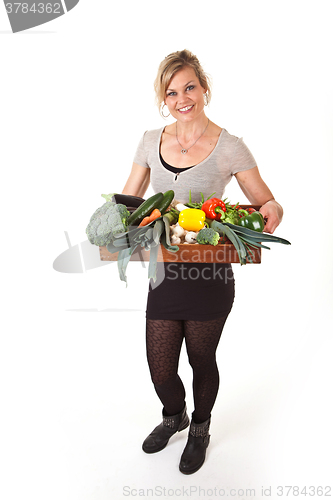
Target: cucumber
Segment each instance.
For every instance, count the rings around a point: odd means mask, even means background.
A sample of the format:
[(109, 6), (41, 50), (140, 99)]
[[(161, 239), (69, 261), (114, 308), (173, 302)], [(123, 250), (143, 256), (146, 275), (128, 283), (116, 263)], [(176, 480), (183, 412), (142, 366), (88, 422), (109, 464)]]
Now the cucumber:
[(174, 192), (173, 190), (169, 190), (164, 193), (162, 202), (161, 203), (157, 208), (158, 208), (163, 216), (164, 213), (167, 209), (172, 201), (174, 197)]
[(159, 207), (163, 199), (163, 193), (159, 192), (149, 198), (138, 207), (129, 217), (127, 222), (129, 227), (131, 225), (139, 224), (143, 218), (149, 215), (154, 209)]

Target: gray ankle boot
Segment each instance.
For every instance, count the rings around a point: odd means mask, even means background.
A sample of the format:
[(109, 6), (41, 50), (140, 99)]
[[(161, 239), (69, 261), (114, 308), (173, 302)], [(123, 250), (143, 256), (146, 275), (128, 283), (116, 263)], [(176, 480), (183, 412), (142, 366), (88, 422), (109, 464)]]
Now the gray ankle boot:
[(163, 410), (162, 412), (163, 420), (161, 424), (157, 426), (145, 440), (142, 446), (143, 451), (147, 453), (154, 453), (160, 451), (165, 448), (171, 436), (178, 432), (185, 429), (189, 424), (189, 418), (187, 414), (186, 407), (185, 403), (184, 409), (178, 414), (173, 416), (165, 416)]
[(187, 474), (191, 474), (199, 470), (205, 461), (206, 452), (210, 439), (209, 431), (210, 423), (210, 418), (203, 423), (197, 424), (192, 420), (190, 426), (188, 437), (188, 440), (180, 460), (179, 468), (182, 473)]

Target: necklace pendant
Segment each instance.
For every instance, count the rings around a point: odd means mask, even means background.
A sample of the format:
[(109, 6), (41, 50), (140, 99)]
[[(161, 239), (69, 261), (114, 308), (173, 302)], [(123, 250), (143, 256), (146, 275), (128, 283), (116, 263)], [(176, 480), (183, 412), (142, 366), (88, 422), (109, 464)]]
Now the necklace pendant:
[(181, 152), (183, 154), (185, 154), (189, 151), (186, 149), (182, 149)]

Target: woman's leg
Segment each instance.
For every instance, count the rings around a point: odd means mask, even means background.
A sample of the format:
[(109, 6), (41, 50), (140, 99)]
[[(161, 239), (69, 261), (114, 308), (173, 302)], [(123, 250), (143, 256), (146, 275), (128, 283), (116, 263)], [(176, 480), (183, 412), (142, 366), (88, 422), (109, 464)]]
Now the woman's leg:
[(182, 382), (177, 372), (180, 352), (184, 336), (183, 327), (183, 322), (175, 320), (155, 320), (146, 318), (146, 345), (147, 357), (151, 376), (156, 392), (164, 406), (163, 415), (175, 415), (182, 411), (184, 407), (185, 397), (185, 390)]
[(219, 385), (219, 375), (215, 357), (216, 349), (220, 339), (223, 327), (227, 316), (215, 320), (203, 321), (186, 321), (184, 326), (186, 343), (189, 360), (193, 370), (193, 383), (194, 405), (195, 409), (193, 413), (189, 431), (187, 443), (182, 454), (179, 466), (180, 471), (185, 474), (191, 474), (199, 470), (205, 460), (206, 452), (210, 439), (209, 431), (210, 425), (211, 411), (215, 402)]
[(193, 370), (193, 381), (194, 411), (192, 415), (193, 421), (198, 424), (202, 423), (210, 418), (211, 411), (214, 405), (218, 391), (219, 385), (219, 374), (216, 359), (216, 351), (226, 319), (228, 315), (224, 317), (207, 321), (196, 321), (188, 320), (184, 321), (184, 333), (189, 362)]

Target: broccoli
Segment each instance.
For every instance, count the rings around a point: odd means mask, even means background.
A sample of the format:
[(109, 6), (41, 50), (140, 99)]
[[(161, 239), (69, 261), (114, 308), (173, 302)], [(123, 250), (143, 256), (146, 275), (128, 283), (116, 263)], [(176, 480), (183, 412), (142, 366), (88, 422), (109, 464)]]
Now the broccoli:
[(238, 214), (236, 213), (230, 213), (223, 219), (223, 223), (228, 223), (232, 224), (237, 225), (240, 218)]
[(219, 233), (213, 229), (211, 228), (202, 228), (198, 233), (196, 239), (197, 243), (202, 244), (209, 244), (214, 245), (214, 246), (218, 244), (220, 237)]
[(115, 234), (121, 233), (127, 231), (127, 221), (130, 214), (125, 205), (112, 202), (106, 202), (94, 212), (86, 229), (86, 232), (89, 242), (98, 246), (105, 246), (112, 241)]

